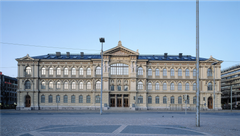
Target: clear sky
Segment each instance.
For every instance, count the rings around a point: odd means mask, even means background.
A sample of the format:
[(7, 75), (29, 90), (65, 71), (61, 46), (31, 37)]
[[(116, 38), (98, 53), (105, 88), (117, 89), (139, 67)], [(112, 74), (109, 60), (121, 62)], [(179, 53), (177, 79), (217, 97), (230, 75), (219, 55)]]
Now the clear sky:
[[(17, 61), (14, 59), (23, 57), (28, 54), (31, 56), (45, 55), (49, 53), (54, 53), (58, 51), (65, 53), (67, 52), (80, 54), (80, 52), (89, 53), (100, 53), (101, 46), (99, 42), (99, 37), (105, 37), (104, 50), (117, 46), (118, 40), (122, 41), (123, 46), (135, 51), (138, 49), (140, 54), (162, 54), (167, 53), (171, 55), (177, 55), (179, 54), (196, 56), (196, 1), (149, 1), (131, 1), (133, 2), (120, 1), (116, 2), (112, 1), (99, 2), (95, 1), (88, 2), (84, 1), (40, 1), (36, 2), (30, 1), (23, 1), (19, 2), (15, 1), (0, 1), (1, 10), (0, 12), (1, 18), (0, 49), (0, 70), (3, 74), (15, 77), (17, 76)], [(215, 59), (223, 60), (222, 69), (238, 64), (240, 64), (240, 1), (200, 1), (199, 7), (200, 17), (200, 57), (208, 58), (212, 55)], [(20, 46), (15, 44), (37, 45), (42, 46), (57, 47), (59, 48), (49, 48), (26, 46)], [(77, 48), (75, 49), (63, 49), (65, 48)], [(5, 43), (16, 43), (14, 44), (2, 44)]]

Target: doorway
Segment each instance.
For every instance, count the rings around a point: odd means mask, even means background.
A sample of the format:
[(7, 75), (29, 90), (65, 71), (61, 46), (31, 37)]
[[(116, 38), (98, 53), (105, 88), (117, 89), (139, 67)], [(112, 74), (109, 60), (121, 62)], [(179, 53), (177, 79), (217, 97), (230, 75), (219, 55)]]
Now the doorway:
[(31, 105), (31, 97), (28, 95), (26, 95), (25, 107), (30, 107)]
[(129, 107), (128, 100), (128, 98), (124, 98), (124, 107)]
[(110, 102), (110, 107), (115, 107), (115, 98), (111, 98), (111, 102), (110, 100), (111, 104)]
[(123, 99), (119, 98), (117, 100), (117, 107), (122, 107), (122, 100)]
[(211, 109), (213, 108), (213, 102), (212, 97), (209, 97), (208, 100), (208, 108)]

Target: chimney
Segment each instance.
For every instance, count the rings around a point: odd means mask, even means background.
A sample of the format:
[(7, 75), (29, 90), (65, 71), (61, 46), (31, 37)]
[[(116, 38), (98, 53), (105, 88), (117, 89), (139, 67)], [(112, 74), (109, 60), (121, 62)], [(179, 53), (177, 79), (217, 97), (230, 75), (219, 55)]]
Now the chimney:
[(167, 58), (167, 54), (169, 53), (164, 53), (164, 58)]
[(56, 56), (58, 57), (61, 56), (61, 52), (56, 52)]
[(182, 53), (179, 53), (179, 57), (182, 58)]
[(81, 56), (82, 59), (84, 56), (84, 52), (80, 52)]
[(70, 52), (65, 52), (67, 53), (67, 57), (70, 57)]

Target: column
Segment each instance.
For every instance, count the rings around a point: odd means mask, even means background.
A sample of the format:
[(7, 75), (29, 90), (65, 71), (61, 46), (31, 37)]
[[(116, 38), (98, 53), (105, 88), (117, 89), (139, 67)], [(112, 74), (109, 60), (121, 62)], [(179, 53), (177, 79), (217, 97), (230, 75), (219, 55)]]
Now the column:
[(115, 94), (115, 107), (117, 107), (117, 94)]
[(124, 100), (123, 102), (124, 98), (123, 96), (125, 95), (123, 94), (122, 94), (122, 107), (124, 107)]

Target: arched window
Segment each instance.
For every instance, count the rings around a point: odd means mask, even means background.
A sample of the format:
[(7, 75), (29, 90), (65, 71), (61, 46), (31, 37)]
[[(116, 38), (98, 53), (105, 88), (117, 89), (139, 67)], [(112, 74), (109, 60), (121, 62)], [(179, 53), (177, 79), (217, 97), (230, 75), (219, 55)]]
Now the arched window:
[(101, 89), (101, 83), (102, 82), (98, 81), (96, 83), (96, 89)]
[(155, 86), (155, 90), (159, 90), (159, 83), (156, 83)]
[(41, 95), (41, 103), (45, 103), (45, 96), (43, 95)]
[(57, 75), (61, 75), (61, 68), (57, 68)]
[(159, 104), (159, 96), (156, 96), (155, 99), (155, 103), (158, 104)]
[(207, 71), (207, 76), (212, 76), (212, 69), (210, 67)]
[(172, 96), (171, 99), (171, 104), (174, 104), (174, 96)]
[(196, 104), (196, 97), (197, 96), (193, 97), (193, 104)]
[(178, 90), (181, 91), (182, 89), (182, 84), (180, 83), (178, 83)]
[(64, 95), (64, 103), (68, 103), (68, 96), (66, 95)]
[(75, 103), (75, 96), (73, 94), (71, 97), (71, 103)]
[(53, 89), (53, 82), (49, 82), (49, 89)]
[(96, 70), (96, 75), (101, 75), (101, 67), (97, 67)]
[(197, 74), (197, 72), (195, 68), (193, 71), (193, 76), (195, 77)]
[(111, 70), (111, 75), (128, 75), (128, 65), (121, 63), (115, 63), (117, 64), (112, 64), (110, 68)]
[(167, 70), (165, 69), (163, 69), (163, 76), (167, 76)]
[(79, 75), (83, 75), (83, 68), (80, 68), (79, 71)]
[(46, 69), (44, 68), (42, 68), (42, 75), (45, 75), (46, 73)]
[(87, 75), (90, 76), (91, 74), (91, 69), (89, 68), (87, 68)]
[(41, 84), (41, 89), (46, 89), (46, 84), (47, 83), (43, 82)]
[(197, 89), (196, 83), (194, 83), (193, 86), (193, 90), (197, 90), (196, 87)]
[(159, 69), (156, 69), (155, 72), (155, 76), (160, 76), (160, 73)]
[(72, 75), (76, 75), (76, 69), (74, 68), (72, 68)]
[(143, 75), (143, 69), (144, 68), (140, 67), (138, 69), (138, 75)]
[(167, 90), (167, 84), (165, 83), (163, 83), (163, 90)]
[(58, 94), (56, 97), (56, 103), (60, 103), (60, 96)]
[(49, 71), (49, 75), (53, 75), (53, 68), (50, 68)]
[(174, 83), (171, 83), (170, 86), (170, 90), (174, 90)]
[(148, 98), (148, 103), (151, 104), (152, 104), (152, 97), (150, 95)]
[(79, 103), (83, 103), (83, 96), (81, 94), (79, 97)]
[(27, 75), (31, 75), (31, 68), (30, 67), (26, 67), (26, 73)]
[(88, 94), (88, 96), (86, 96), (86, 103), (91, 103), (91, 98)]
[(64, 89), (68, 89), (68, 83), (66, 81), (64, 84)]
[(79, 89), (83, 89), (83, 82), (80, 82), (79, 85)]
[(180, 95), (178, 98), (178, 104), (182, 104), (182, 97)]
[(148, 90), (152, 90), (152, 83), (148, 83)]
[(138, 98), (138, 103), (143, 103), (143, 98), (144, 97), (140, 96)]
[(170, 71), (170, 75), (173, 76), (174, 76), (174, 69), (171, 69)]
[(143, 83), (142, 82), (138, 82), (138, 90), (144, 89), (143, 88)]
[(189, 69), (186, 69), (185, 74), (186, 77), (189, 76)]
[(163, 98), (163, 104), (167, 104), (167, 97), (165, 95)]
[(180, 69), (178, 69), (178, 76), (182, 76), (182, 70)]
[(48, 103), (52, 103), (53, 102), (53, 98), (52, 95), (49, 95), (48, 99)]
[(210, 81), (208, 84), (208, 90), (212, 90), (212, 83)]
[(28, 79), (25, 83), (25, 89), (31, 89), (31, 83)]
[(64, 71), (64, 75), (68, 75), (68, 68), (65, 68)]
[(87, 89), (91, 89), (91, 83), (89, 82), (87, 82)]
[(100, 103), (100, 96), (98, 94), (95, 99), (95, 103)]
[(72, 82), (72, 89), (76, 89), (76, 82)]
[(59, 82), (57, 82), (57, 89), (60, 89), (61, 87), (61, 83)]
[(189, 83), (186, 83), (185, 86), (185, 90), (187, 90), (188, 92), (189, 88)]
[(148, 69), (148, 76), (152, 76), (152, 69)]

